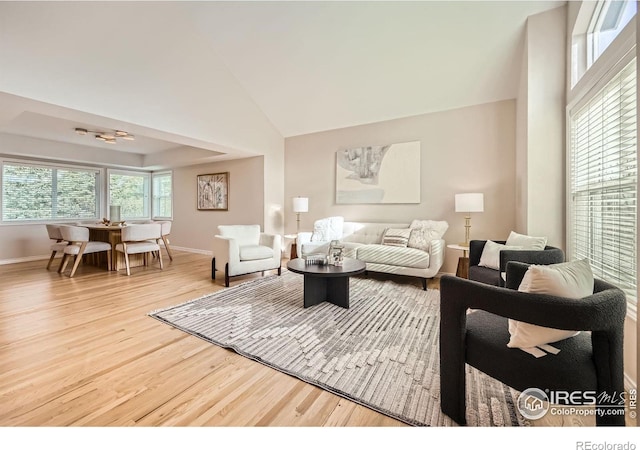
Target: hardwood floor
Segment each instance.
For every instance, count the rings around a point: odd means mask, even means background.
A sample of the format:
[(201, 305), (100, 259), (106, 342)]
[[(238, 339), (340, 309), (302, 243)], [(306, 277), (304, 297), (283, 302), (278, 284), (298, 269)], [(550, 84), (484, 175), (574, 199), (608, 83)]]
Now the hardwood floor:
[[(110, 272), (82, 264), (72, 279), (57, 273), (58, 258), (50, 271), (45, 270), (47, 260), (0, 266), (0, 426), (341, 426), (406, 426), (400, 422), (175, 329), (147, 316), (150, 311), (177, 304), (223, 288), (221, 280), (210, 281), (210, 257), (175, 251), (173, 262), (166, 260), (163, 272), (156, 264), (133, 269), (129, 278), (124, 271)], [(261, 275), (255, 274), (231, 279), (233, 285)], [(439, 281), (433, 280), (428, 287), (438, 289)]]
[[(130, 278), (123, 272), (108, 272), (82, 264), (73, 279), (56, 273), (57, 259), (50, 271), (45, 270), (47, 260), (0, 266), (0, 420), (0, 426), (212, 426), (400, 426), (404, 424), (258, 363), (184, 333), (147, 316), (150, 311), (177, 304), (223, 288), (221, 283), (210, 281), (210, 257), (175, 251), (173, 263), (166, 261), (163, 272), (155, 265), (133, 269)], [(232, 278), (232, 285), (260, 275)]]

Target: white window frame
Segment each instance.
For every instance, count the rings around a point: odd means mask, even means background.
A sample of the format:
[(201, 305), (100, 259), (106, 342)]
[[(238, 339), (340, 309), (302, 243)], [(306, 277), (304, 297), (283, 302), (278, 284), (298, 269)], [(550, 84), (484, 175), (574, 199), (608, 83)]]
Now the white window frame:
[[(566, 220), (567, 258), (571, 259), (574, 254), (572, 221), (573, 217), (571, 193), (571, 144), (571, 113), (578, 110), (585, 105), (630, 62), (636, 57), (636, 16), (627, 24), (623, 30), (584, 74), (575, 86), (569, 91), (566, 112)], [(637, 320), (637, 299), (635, 303), (628, 301), (627, 306), (628, 314), (633, 320)], [(636, 243), (636, 267), (638, 263), (638, 247)], [(638, 227), (637, 212), (636, 213), (636, 227)], [(640, 200), (637, 192), (635, 197)]]
[(612, 43), (599, 54), (596, 54), (597, 50), (600, 31), (598, 29), (601, 25), (606, 15), (606, 10), (611, 2), (610, 0), (602, 0), (597, 2), (582, 2), (571, 37), (572, 41), (571, 50), (570, 73), (571, 79), (570, 81), (572, 89), (578, 85), (587, 74), (587, 71), (593, 71), (592, 67), (598, 65), (599, 61), (609, 50), (616, 41), (625, 40), (619, 37), (626, 34), (628, 37), (632, 32), (635, 39), (635, 25), (630, 25), (635, 22), (635, 16), (623, 28), (617, 35)]
[[(173, 216), (174, 194), (174, 189), (173, 170), (167, 170), (165, 171), (151, 172), (151, 213), (152, 219), (165, 220), (172, 220)], [(168, 174), (171, 179), (171, 211), (169, 216), (164, 216), (156, 214), (155, 206), (155, 202), (156, 194), (154, 190), (154, 178), (160, 176), (167, 176)]]
[(3, 189), (3, 176), (4, 172), (3, 168), (5, 164), (11, 164), (62, 170), (79, 170), (94, 171), (98, 173), (98, 178), (96, 182), (96, 216), (89, 218), (85, 217), (81, 218), (55, 218), (41, 219), (15, 220), (7, 221), (3, 220), (3, 196), (0, 192), (0, 226), (15, 225), (29, 225), (50, 223), (54, 221), (58, 223), (73, 223), (79, 220), (98, 220), (103, 210), (103, 187), (105, 176), (105, 172), (103, 168), (66, 163), (54, 163), (37, 160), (33, 160), (10, 158), (0, 158), (0, 189)]

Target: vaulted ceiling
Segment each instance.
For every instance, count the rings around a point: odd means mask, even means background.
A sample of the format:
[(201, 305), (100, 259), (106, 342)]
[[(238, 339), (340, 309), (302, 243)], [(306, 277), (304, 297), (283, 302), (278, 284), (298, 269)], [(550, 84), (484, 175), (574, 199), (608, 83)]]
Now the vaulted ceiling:
[[(235, 2), (91, 2), (67, 3), (0, 2), (0, 133), (40, 138), (143, 155), (180, 151), (189, 159), (173, 158), (175, 164), (197, 163), (204, 154), (214, 158), (246, 156), (256, 144), (224, 133), (228, 126), (203, 134), (197, 126), (206, 119), (221, 124), (226, 114), (257, 115), (247, 123), (273, 129), (276, 135), (287, 137), (513, 98), (516, 94), (527, 17), (565, 4), (557, 1), (284, 2)], [(140, 137), (133, 143), (111, 146), (70, 132), (77, 126), (89, 128), (126, 129)], [(148, 93), (158, 100), (152, 104), (136, 102), (137, 93)], [(150, 115), (164, 116), (156, 122), (137, 120), (145, 107)], [(206, 80), (219, 84), (222, 76), (228, 84), (217, 91)], [(193, 126), (175, 125), (187, 115)], [(171, 105), (162, 103), (165, 98), (175, 99)], [(155, 79), (165, 80), (162, 87)]]

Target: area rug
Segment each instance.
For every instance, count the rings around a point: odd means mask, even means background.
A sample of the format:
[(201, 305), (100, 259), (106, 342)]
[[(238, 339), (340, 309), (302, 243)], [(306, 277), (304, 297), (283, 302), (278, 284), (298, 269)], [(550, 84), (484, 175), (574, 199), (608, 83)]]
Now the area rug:
[[(327, 302), (308, 308), (303, 308), (303, 276), (285, 271), (281, 276), (270, 276), (251, 281), (166, 309), (149, 313), (151, 317), (212, 343), (233, 350), (237, 353), (401, 421), (414, 426), (453, 426), (457, 424), (440, 411), (439, 364), (439, 290), (424, 291), (417, 283), (354, 277), (350, 281), (350, 309), (345, 309)], [(518, 392), (467, 365), (467, 424), (471, 426), (521, 426), (527, 424), (515, 408)]]

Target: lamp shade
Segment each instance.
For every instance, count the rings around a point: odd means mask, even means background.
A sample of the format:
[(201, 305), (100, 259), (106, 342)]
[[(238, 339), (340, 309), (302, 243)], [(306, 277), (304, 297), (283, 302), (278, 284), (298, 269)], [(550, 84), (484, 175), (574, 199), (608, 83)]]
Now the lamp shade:
[(304, 197), (294, 197), (293, 200), (293, 212), (298, 213), (304, 212), (308, 212), (308, 198)]
[(455, 212), (483, 212), (484, 208), (483, 193), (464, 193), (462, 194), (455, 194)]

